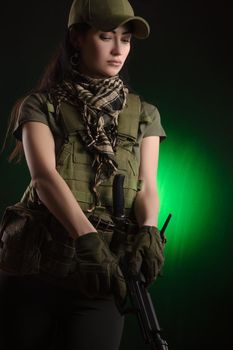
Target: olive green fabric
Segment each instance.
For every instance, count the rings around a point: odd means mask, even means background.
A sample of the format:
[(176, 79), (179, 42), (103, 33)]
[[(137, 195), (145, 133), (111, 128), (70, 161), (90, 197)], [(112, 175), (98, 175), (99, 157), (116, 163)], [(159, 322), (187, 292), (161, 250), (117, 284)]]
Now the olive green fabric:
[(61, 126), (56, 121), (54, 117), (54, 108), (52, 104), (50, 104), (50, 108), (49, 112), (47, 103), (48, 101), (48, 96), (40, 93), (34, 93), (27, 95), (23, 100), (19, 112), (18, 118), (15, 125), (13, 133), (16, 139), (20, 141), (22, 140), (22, 125), (26, 122), (39, 122), (44, 124), (48, 126), (52, 132), (54, 136), (56, 148), (56, 153), (61, 146), (63, 142), (63, 134)]
[(98, 233), (93, 232), (79, 237), (76, 241), (77, 265), (77, 269), (74, 274), (77, 275), (77, 280), (80, 280), (80, 286), (82, 286), (84, 294), (90, 297), (95, 297), (99, 295), (114, 294), (119, 303), (123, 302), (126, 296), (126, 284), (122, 273), (118, 265), (117, 258), (112, 254), (107, 246)]
[(39, 273), (40, 267), (41, 255), (40, 248), (49, 238), (46, 227), (42, 228), (42, 227), (46, 221), (47, 213), (41, 211), (28, 209), (23, 203), (17, 203), (16, 204), (7, 208), (3, 216), (0, 226), (0, 268), (5, 271), (19, 275)]
[(29, 209), (22, 203), (16, 203), (15, 205), (7, 208), (0, 225), (0, 269), (9, 273), (20, 275), (40, 274), (44, 279), (48, 278), (77, 291), (88, 297), (93, 297), (114, 294), (117, 301), (120, 303), (124, 300), (126, 293), (126, 285), (116, 257), (111, 252), (108, 247), (108, 243), (102, 238), (102, 232), (95, 232), (84, 235), (75, 240), (68, 236), (61, 225), (43, 208), (37, 209)]
[[(77, 108), (64, 102), (61, 106), (61, 113), (67, 141), (57, 158), (57, 169), (61, 176), (63, 177), (85, 213), (93, 206), (94, 197), (90, 189), (90, 185), (94, 180), (94, 173), (92, 167), (93, 159), (93, 155), (87, 152), (86, 148), (82, 143), (82, 134), (85, 130), (82, 120)], [(118, 171), (125, 175), (124, 191), (125, 193), (125, 208), (131, 209), (133, 205), (133, 201), (136, 196), (139, 166), (138, 161), (133, 151), (133, 146), (136, 141), (140, 112), (140, 101), (138, 96), (132, 94), (128, 96), (127, 105), (119, 116), (118, 125), (118, 140), (115, 154), (115, 158), (118, 165)], [(110, 221), (112, 205), (112, 188), (113, 176), (103, 182), (99, 187), (101, 206), (97, 206), (94, 213), (103, 216), (103, 212), (108, 212)]]
[[(40, 122), (49, 126), (54, 136), (56, 148), (57, 160), (57, 168), (62, 177), (64, 178), (71, 189), (82, 208), (86, 213), (93, 201), (93, 196), (89, 189), (89, 184), (93, 176), (91, 167), (92, 157), (87, 152), (77, 136), (84, 129), (81, 120), (75, 107), (68, 104), (63, 103), (61, 107), (61, 118), (58, 120), (55, 119), (54, 107), (46, 96), (42, 94), (35, 93), (27, 96), (22, 105), (15, 129), (14, 134), (21, 141), (21, 130), (22, 126), (25, 122), (32, 121)], [(165, 137), (165, 133), (161, 125), (159, 112), (156, 107), (146, 102), (141, 102), (138, 96), (133, 94), (129, 94), (126, 107), (119, 116), (118, 137), (118, 145), (116, 155), (116, 159), (119, 165), (119, 172), (126, 175), (125, 186), (126, 209), (131, 209), (133, 200), (140, 185), (137, 180), (140, 158), (140, 145), (144, 137), (153, 136), (160, 136), (161, 140)], [(112, 208), (112, 201), (111, 190), (112, 182), (112, 178), (101, 185), (101, 197), (105, 199), (102, 206), (98, 207), (97, 211), (102, 217), (106, 211), (105, 207)], [(35, 192), (30, 184), (23, 196), (22, 201), (27, 202), (32, 206), (38, 199)], [(109, 216), (104, 219), (110, 219)]]
[[(75, 253), (74, 242), (58, 221), (40, 204), (35, 191), (30, 183), (20, 203), (20, 209), (14, 207), (11, 211), (8, 211), (1, 229), (1, 252), (0, 261), (6, 269), (10, 268), (17, 273), (37, 273), (38, 271), (56, 276), (72, 276), (77, 266), (74, 259)], [(51, 128), (56, 144), (57, 169), (67, 182), (85, 212), (92, 199), (87, 197), (91, 194), (87, 190), (92, 174), (90, 170), (91, 155), (87, 153), (79, 139), (78, 134), (82, 127), (79, 118), (78, 111), (68, 104), (62, 104), (62, 116), (59, 120), (55, 120), (53, 106), (44, 94), (32, 94), (27, 97), (22, 105), (14, 135), (21, 140), (21, 130), (24, 123), (31, 121), (44, 123)], [(117, 155), (120, 171), (126, 175), (125, 187), (126, 199), (126, 206), (130, 210), (138, 188), (137, 180), (139, 165), (139, 158), (137, 154), (143, 137), (151, 136), (153, 123), (155, 125), (154, 134), (162, 137), (166, 136), (159, 121), (159, 116), (156, 107), (141, 102), (138, 96), (129, 93), (126, 107), (119, 117), (119, 135)], [(111, 180), (102, 186), (102, 198), (106, 207), (99, 208), (99, 215), (110, 217), (108, 211), (111, 207), (111, 185)], [(112, 232), (108, 232), (106, 242), (110, 244)], [(71, 279), (70, 287), (75, 285), (75, 279)], [(100, 236), (105, 240), (105, 232), (101, 232)], [(81, 178), (80, 187), (77, 183)]]
[[(54, 108), (46, 95), (39, 93), (32, 93), (25, 98), (21, 106), (19, 116), (16, 122), (14, 131), (14, 135), (18, 140), (22, 141), (22, 125), (26, 122), (33, 121), (42, 123), (49, 126), (55, 138), (56, 148), (58, 150), (63, 142), (63, 133), (62, 128), (58, 121), (55, 120), (54, 115)], [(138, 146), (144, 137), (153, 136), (159, 136), (161, 141), (166, 137), (165, 132), (161, 124), (160, 115), (157, 107), (151, 104), (141, 100), (140, 122), (140, 126), (138, 130), (137, 139), (134, 149), (136, 150)], [(140, 152), (136, 151), (136, 156), (138, 156)]]
[(148, 285), (154, 281), (158, 275), (161, 270), (164, 263), (164, 253), (163, 255), (164, 245), (161, 239), (159, 230), (153, 226), (144, 226), (139, 229), (138, 233), (134, 236), (134, 240), (133, 240), (129, 259), (128, 264), (128, 273), (136, 277), (141, 271), (143, 274)]
[[(62, 124), (63, 138), (67, 142), (56, 140), (61, 138), (61, 134), (60, 130), (55, 123), (53, 104), (46, 100), (47, 110), (45, 115), (45, 108), (41, 114), (40, 122), (46, 123), (47, 118), (48, 124), (55, 136), (56, 146), (57, 150), (61, 144), (64, 143), (63, 147), (57, 155), (57, 170), (65, 180), (85, 213), (86, 213), (93, 203), (94, 198), (90, 190), (90, 184), (93, 180), (93, 176), (91, 165), (93, 161), (92, 157), (86, 150), (78, 136), (83, 132), (84, 128), (81, 118), (77, 110), (74, 106), (64, 103), (61, 106), (61, 116), (60, 123)], [(140, 156), (140, 145), (143, 137), (151, 136), (157, 134), (162, 137), (166, 136), (160, 123), (160, 117), (157, 108), (145, 102), (142, 103), (137, 95), (129, 94), (126, 107), (119, 116), (118, 135), (118, 143), (116, 154), (116, 160), (119, 166), (119, 172), (125, 174), (125, 206), (130, 212), (138, 187), (138, 175)], [(28, 120), (35, 121), (39, 119), (39, 113), (40, 109), (36, 101), (41, 102), (41, 95), (33, 94), (30, 99), (23, 104), (21, 108), (21, 114), (15, 132), (16, 137), (21, 137), (20, 133), (21, 125)], [(96, 213), (103, 217), (110, 220), (112, 203), (112, 178), (100, 185), (100, 195), (103, 204), (96, 209)], [(28, 201), (32, 203), (36, 200), (34, 192), (30, 185), (23, 197), (23, 201)], [(28, 118), (30, 112), (31, 110), (31, 116)], [(106, 218), (106, 212), (108, 212), (108, 216)]]
[(140, 39), (144, 39), (148, 37), (150, 32), (150, 28), (148, 22), (141, 17), (134, 15), (133, 9), (127, 0), (74, 0), (70, 10), (68, 22), (68, 29), (74, 24), (83, 23), (89, 24), (90, 26), (102, 31), (111, 31), (121, 25), (128, 23), (132, 23), (132, 31), (135, 36)]

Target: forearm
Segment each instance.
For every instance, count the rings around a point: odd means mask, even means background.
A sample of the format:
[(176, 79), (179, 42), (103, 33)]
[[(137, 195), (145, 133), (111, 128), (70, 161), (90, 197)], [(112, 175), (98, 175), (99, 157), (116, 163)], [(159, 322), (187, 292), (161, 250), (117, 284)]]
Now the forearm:
[(75, 198), (70, 189), (64, 180), (55, 169), (43, 176), (37, 177), (32, 181), (34, 187), (40, 199), (43, 203), (49, 210), (61, 223), (73, 238), (76, 238), (81, 235), (85, 234), (89, 232), (95, 232), (96, 230), (86, 217)]
[(157, 228), (158, 222), (159, 200), (157, 191), (156, 189), (152, 190), (147, 189), (149, 190), (142, 190), (138, 192), (135, 200), (134, 207), (135, 214), (139, 227), (143, 226), (144, 225), (152, 226), (156, 226)]

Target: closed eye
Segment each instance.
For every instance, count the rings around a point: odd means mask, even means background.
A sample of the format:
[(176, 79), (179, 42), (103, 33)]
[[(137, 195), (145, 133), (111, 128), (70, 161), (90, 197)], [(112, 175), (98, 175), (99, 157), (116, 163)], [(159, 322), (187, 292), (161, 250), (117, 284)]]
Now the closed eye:
[(111, 36), (105, 35), (100, 35), (100, 39), (106, 41), (110, 40), (113, 38)]
[(130, 43), (131, 41), (131, 37), (133, 37), (129, 34), (126, 35), (125, 34), (122, 38), (122, 41), (125, 42)]

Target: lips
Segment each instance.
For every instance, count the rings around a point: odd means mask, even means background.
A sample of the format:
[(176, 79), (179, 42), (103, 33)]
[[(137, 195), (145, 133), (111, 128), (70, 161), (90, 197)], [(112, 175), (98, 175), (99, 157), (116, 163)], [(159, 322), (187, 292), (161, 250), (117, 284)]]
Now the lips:
[(114, 65), (120, 65), (123, 63), (121, 61), (111, 60), (109, 60), (108, 63)]

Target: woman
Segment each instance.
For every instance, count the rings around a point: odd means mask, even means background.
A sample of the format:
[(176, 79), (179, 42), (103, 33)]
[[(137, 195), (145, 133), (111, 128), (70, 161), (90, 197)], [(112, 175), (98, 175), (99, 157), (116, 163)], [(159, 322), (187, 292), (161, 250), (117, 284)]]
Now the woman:
[[(128, 273), (135, 275), (142, 270), (149, 285), (156, 277), (163, 262), (163, 249), (157, 228), (158, 198), (155, 180), (156, 176), (160, 138), (165, 136), (156, 107), (140, 100), (139, 96), (130, 92), (119, 76), (130, 51), (131, 37), (146, 38), (149, 34), (149, 26), (145, 20), (136, 16), (127, 0), (100, 0), (90, 1), (78, 0), (73, 2), (69, 15), (68, 30), (64, 46), (44, 75), (39, 89), (22, 100), (14, 110), (13, 134), (19, 141), (11, 158), (15, 157), (22, 146), (32, 179), (19, 203), (7, 209), (2, 221), (0, 261), (1, 273), (1, 343), (4, 349), (10, 349), (16, 344), (19, 349), (94, 349), (113, 350), (119, 348), (124, 319), (116, 306), (124, 301), (126, 294), (126, 284), (120, 266), (120, 257), (129, 250)], [(123, 229), (116, 229), (113, 236), (112, 188), (113, 178), (118, 172), (124, 175), (125, 212), (133, 229), (128, 234), (127, 243), (119, 240)]]

